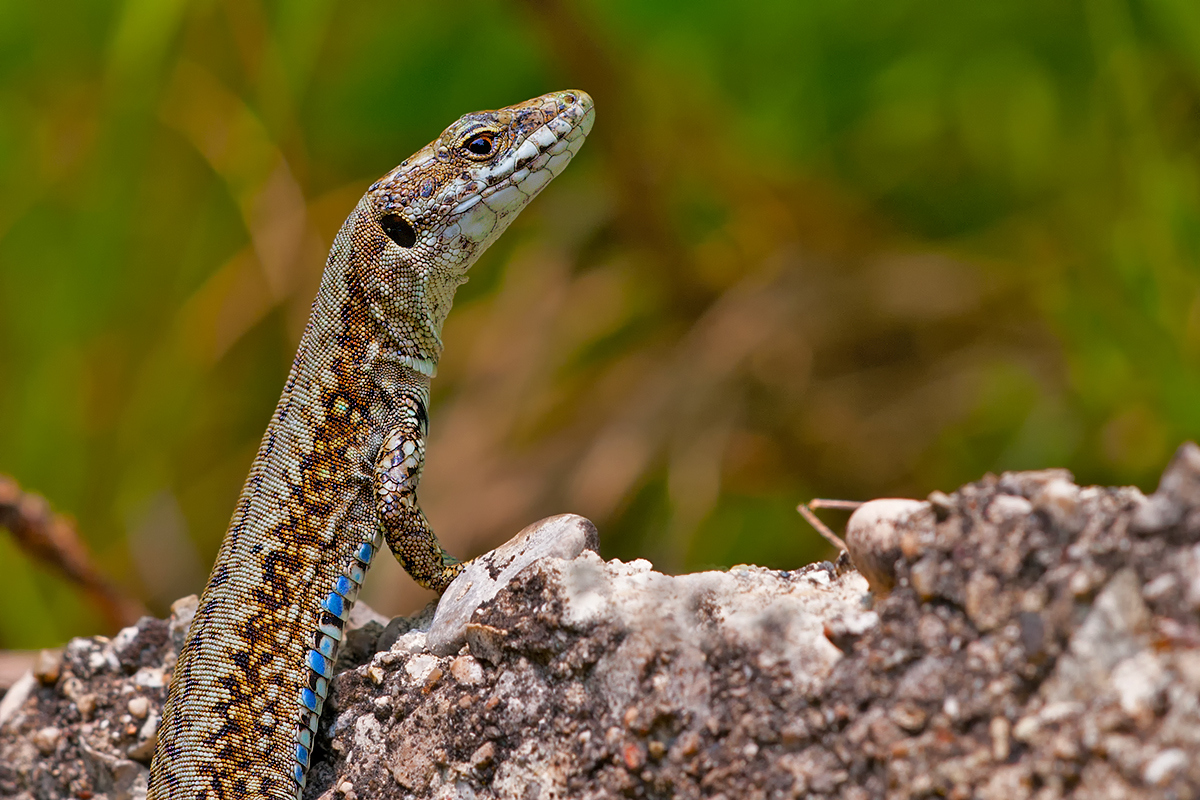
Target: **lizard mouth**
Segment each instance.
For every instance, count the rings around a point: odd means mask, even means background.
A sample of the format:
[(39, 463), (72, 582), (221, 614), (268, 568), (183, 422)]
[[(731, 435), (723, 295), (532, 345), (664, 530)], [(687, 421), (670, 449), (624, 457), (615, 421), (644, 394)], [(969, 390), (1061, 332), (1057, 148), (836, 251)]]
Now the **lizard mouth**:
[(590, 96), (582, 92), (557, 92), (539, 99), (543, 106), (554, 104), (557, 109), (547, 122), (534, 129), (510, 147), (510, 152), (500, 161), (475, 170), (471, 180), (465, 183), (446, 205), (449, 223), (439, 237), (447, 244), (461, 236), (477, 244), (482, 244), (503, 230), (502, 222), (521, 209), (547, 184), (564, 169), (582, 145), (594, 122), (594, 108)]

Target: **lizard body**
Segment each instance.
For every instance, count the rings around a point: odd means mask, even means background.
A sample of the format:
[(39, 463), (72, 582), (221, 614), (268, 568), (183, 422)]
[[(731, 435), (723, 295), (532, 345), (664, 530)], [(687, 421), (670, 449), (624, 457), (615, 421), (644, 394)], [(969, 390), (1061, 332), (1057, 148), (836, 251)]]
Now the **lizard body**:
[(414, 496), (423, 466), (430, 383), (442, 349), (440, 333), (456, 289), (475, 260), (525, 206), (570, 161), (592, 126), (592, 99), (582, 92), (557, 92), (503, 109), (465, 115), (435, 140), (370, 187), (336, 237), (289, 377), (252, 467), (174, 672), (151, 767), (148, 800), (296, 798), (303, 794), (314, 736), (346, 619), (370, 562), (384, 541), (419, 584), (442, 592), (464, 566), (441, 549)]

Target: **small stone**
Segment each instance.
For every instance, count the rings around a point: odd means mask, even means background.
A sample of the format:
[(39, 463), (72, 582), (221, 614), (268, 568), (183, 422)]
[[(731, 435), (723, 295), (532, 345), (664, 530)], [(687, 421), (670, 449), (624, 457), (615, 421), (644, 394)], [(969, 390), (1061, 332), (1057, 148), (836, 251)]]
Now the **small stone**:
[[(154, 748), (158, 741), (158, 735), (151, 735), (148, 739), (141, 735), (145, 729), (144, 725), (142, 731), (138, 733), (138, 741), (134, 744), (127, 747), (125, 751), (125, 755), (143, 764), (150, 764), (150, 760), (154, 755)], [(155, 721), (155, 734), (158, 732), (157, 721)]]
[(404, 742), (392, 770), (393, 777), (400, 785), (413, 792), (419, 791), (428, 786), (436, 770), (436, 765), (432, 756), (427, 750), (423, 749), (426, 744), (422, 742)]
[(149, 711), (150, 705), (148, 698), (142, 696), (138, 696), (129, 700), (128, 705), (128, 709), (131, 716), (137, 719), (145, 719)]
[(911, 567), (909, 574), (911, 585), (923, 602), (930, 600), (936, 595), (938, 567), (938, 563), (935, 558), (928, 556), (922, 558)]
[(1036, 714), (1032, 714), (1019, 720), (1012, 730), (1012, 737), (1018, 741), (1023, 742), (1029, 742), (1034, 736), (1040, 728), (1040, 722)]
[(635, 742), (626, 743), (622, 750), (622, 758), (625, 765), (630, 771), (638, 771), (645, 763), (646, 756), (644, 751), (640, 744)]
[(1157, 533), (1179, 523), (1182, 517), (1184, 509), (1181, 505), (1168, 496), (1156, 494), (1149, 497), (1143, 497), (1138, 504), (1130, 521), (1130, 528), (1133, 532), (1145, 535)]
[(157, 740), (158, 714), (151, 714), (138, 733), (139, 741), (125, 750), (127, 755), (131, 759), (148, 765), (153, 755)]
[(1081, 715), (1085, 711), (1085, 707), (1082, 703), (1071, 701), (1061, 701), (1048, 704), (1038, 713), (1038, 718), (1041, 724), (1057, 724)]
[(827, 621), (823, 627), (824, 636), (836, 647), (844, 653), (849, 654), (853, 651), (854, 644), (866, 634), (879, 626), (879, 615), (873, 611), (849, 614)]
[(377, 686), (382, 684), (384, 679), (384, 672), (379, 666), (372, 664), (366, 668), (366, 676), (373, 684)]
[(4, 726), (8, 720), (18, 713), (29, 697), (37, 688), (38, 682), (32, 672), (26, 672), (10, 687), (0, 700), (0, 729)]
[(43, 756), (49, 756), (55, 751), (62, 737), (61, 730), (53, 726), (48, 726), (37, 731), (33, 734), (32, 739), (34, 744)]
[(989, 730), (992, 741), (992, 757), (997, 762), (1003, 762), (1008, 759), (1011, 749), (1010, 735), (1011, 731), (1011, 724), (1006, 717), (997, 716), (992, 719), (989, 725)]
[(666, 752), (666, 746), (660, 741), (654, 740), (648, 744), (647, 748), (649, 756), (656, 761), (661, 759)]
[(399, 654), (416, 654), (424, 651), (426, 643), (426, 632), (418, 629), (410, 629), (400, 632), (405, 626), (413, 624), (414, 620), (410, 617), (396, 617), (389, 625), (380, 636), (377, 641), (377, 647), (392, 657)]
[(1080, 489), (1070, 480), (1064, 477), (1051, 480), (1045, 484), (1034, 494), (1032, 508), (1044, 513), (1058, 527), (1069, 532), (1077, 532), (1082, 528), (1085, 521), (1080, 506)]
[(1022, 497), (1004, 494), (995, 496), (991, 503), (987, 506), (986, 518), (994, 524), (1001, 524), (1010, 520), (1026, 517), (1033, 512), (1034, 507), (1029, 501)]
[(95, 694), (88, 693), (77, 695), (74, 701), (82, 718), (85, 720), (91, 719), (97, 707), (97, 698)]
[(409, 675), (413, 682), (419, 684), (426, 681), (438, 665), (438, 660), (437, 656), (430, 654), (422, 654), (410, 658), (404, 665), (405, 672)]
[(1000, 625), (1008, 615), (1007, 605), (1004, 601), (999, 580), (991, 574), (977, 569), (971, 575), (967, 582), (964, 608), (972, 623), (981, 631), (991, 631)]
[(171, 616), (169, 623), (172, 638), (181, 645), (191, 625), (198, 607), (198, 595), (192, 594), (176, 600), (171, 606)]
[(1113, 687), (1117, 693), (1122, 710), (1136, 720), (1147, 722), (1153, 717), (1162, 700), (1162, 695), (1169, 681), (1169, 677), (1158, 658), (1151, 652), (1144, 651), (1118, 663), (1113, 669), (1110, 678)]
[(845, 539), (851, 560), (870, 585), (872, 592), (883, 595), (891, 591), (895, 583), (894, 566), (901, 553), (901, 534), (929, 521), (932, 515), (929, 503), (908, 499), (879, 499), (865, 503), (855, 510), (847, 524)]
[(1182, 504), (1193, 505), (1200, 503), (1200, 448), (1194, 442), (1186, 442), (1179, 447), (1162, 475), (1155, 495), (1167, 497)]
[(472, 766), (476, 769), (482, 769), (494, 762), (496, 751), (495, 744), (489, 740), (475, 750), (469, 759)]
[(935, 490), (928, 495), (927, 500), (935, 514), (936, 519), (940, 522), (948, 518), (954, 508), (953, 499), (945, 493), (939, 490)]
[(1092, 590), (1094, 585), (1091, 577), (1086, 570), (1080, 569), (1073, 573), (1068, 581), (1068, 588), (1075, 597), (1083, 597), (1089, 594)]
[(496, 665), (502, 661), (502, 645), (507, 635), (507, 631), (494, 627), (475, 623), (468, 623), (465, 632), (465, 639), (470, 652), (491, 664)]
[(470, 655), (455, 657), (451, 662), (449, 669), (452, 678), (459, 684), (471, 686), (477, 685), (483, 681), (483, 669), (477, 660)]
[(427, 674), (423, 688), (424, 691), (428, 691), (434, 687), (444, 677), (445, 672), (439, 663)]
[(1174, 748), (1161, 752), (1148, 762), (1142, 773), (1143, 780), (1149, 785), (1159, 787), (1167, 785), (1188, 763), (1188, 755), (1181, 749)]
[(928, 718), (927, 713), (917, 704), (909, 702), (900, 702), (888, 712), (889, 718), (899, 727), (911, 733), (919, 732), (924, 726)]
[(145, 688), (161, 688), (168, 684), (163, 668), (145, 667), (138, 670), (134, 676), (134, 685)]
[(1164, 598), (1174, 592), (1179, 585), (1179, 581), (1175, 574), (1168, 572), (1160, 575), (1150, 581), (1143, 587), (1142, 592), (1143, 598), (1148, 601), (1153, 602)]
[(50, 686), (56, 683), (61, 673), (62, 651), (58, 650), (42, 649), (35, 660), (32, 670), (35, 677), (44, 685)]

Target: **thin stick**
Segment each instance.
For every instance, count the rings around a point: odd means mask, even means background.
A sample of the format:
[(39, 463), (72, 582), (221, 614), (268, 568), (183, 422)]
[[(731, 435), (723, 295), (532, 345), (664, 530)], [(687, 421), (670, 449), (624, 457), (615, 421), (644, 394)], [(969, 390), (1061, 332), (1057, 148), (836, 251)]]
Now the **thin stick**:
[(104, 577), (92, 560), (89, 550), (79, 536), (73, 521), (62, 515), (54, 513), (45, 499), (37, 494), (23, 491), (14, 479), (0, 474), (0, 528), (8, 529), (19, 547), (32, 557), (52, 567), (90, 596), (111, 626), (118, 627), (130, 625), (147, 612), (140, 602), (124, 593)]
[(818, 503), (836, 502), (843, 503), (852, 501), (827, 501), (813, 500), (808, 504), (802, 503), (797, 506), (797, 510), (811, 526), (837, 549), (844, 552), (849, 551), (844, 541), (819, 519), (811, 509), (809, 505), (819, 508), (831, 508), (836, 506), (818, 505)]
[(808, 506), (813, 509), (829, 509), (848, 510), (853, 511), (863, 505), (863, 501), (856, 501), (815, 498), (809, 501)]

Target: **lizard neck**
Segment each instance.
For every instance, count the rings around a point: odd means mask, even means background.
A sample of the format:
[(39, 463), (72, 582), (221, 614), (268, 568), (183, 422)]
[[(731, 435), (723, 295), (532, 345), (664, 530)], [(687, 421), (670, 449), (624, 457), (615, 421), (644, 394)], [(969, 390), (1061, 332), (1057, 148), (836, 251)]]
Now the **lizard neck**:
[(462, 270), (449, 269), (436, 261), (425, 262), (415, 258), (402, 269), (381, 270), (380, 248), (384, 245), (372, 229), (376, 224), (369, 199), (365, 197), (347, 219), (335, 240), (324, 273), (321, 288), (314, 310), (313, 320), (327, 320), (337, 327), (352, 324), (358, 334), (370, 334), (361, 369), (403, 367), (428, 380), (434, 377), (443, 347), (441, 336), (442, 326), (450, 310), (457, 287), (467, 280)]

